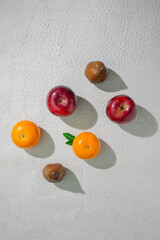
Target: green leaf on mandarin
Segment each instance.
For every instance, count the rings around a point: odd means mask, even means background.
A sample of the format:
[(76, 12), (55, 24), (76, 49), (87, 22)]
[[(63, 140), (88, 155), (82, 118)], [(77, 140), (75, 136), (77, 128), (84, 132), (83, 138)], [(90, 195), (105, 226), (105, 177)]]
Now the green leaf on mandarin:
[(68, 133), (63, 133), (64, 137), (68, 139), (69, 141), (73, 141), (75, 137), (75, 136), (72, 135)]

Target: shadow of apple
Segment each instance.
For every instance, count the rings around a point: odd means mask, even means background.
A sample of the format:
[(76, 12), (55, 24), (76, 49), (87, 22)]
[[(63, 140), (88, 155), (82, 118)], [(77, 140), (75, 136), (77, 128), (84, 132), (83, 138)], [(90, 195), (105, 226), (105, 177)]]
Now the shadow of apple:
[(98, 118), (98, 114), (96, 110), (92, 104), (88, 101), (85, 99), (81, 97), (77, 96), (77, 105), (76, 109), (73, 113), (73, 114), (67, 117), (61, 117), (61, 120), (67, 124), (68, 125), (75, 128), (80, 129), (84, 129), (82, 130), (88, 129), (92, 127), (96, 124)]
[(144, 108), (138, 105), (136, 106), (137, 112), (136, 117), (130, 122), (126, 124), (118, 124), (120, 128), (129, 133), (136, 136), (145, 138), (146, 137), (150, 137), (154, 135), (158, 130), (158, 123), (154, 116), (147, 110)]

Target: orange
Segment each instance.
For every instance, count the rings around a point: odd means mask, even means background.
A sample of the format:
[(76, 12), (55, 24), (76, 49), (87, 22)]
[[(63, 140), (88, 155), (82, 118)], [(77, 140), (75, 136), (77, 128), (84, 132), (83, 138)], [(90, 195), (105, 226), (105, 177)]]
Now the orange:
[(14, 144), (21, 148), (29, 148), (33, 147), (37, 144), (40, 139), (40, 130), (38, 126), (34, 123), (30, 121), (26, 120), (24, 120), (19, 122), (13, 127), (11, 135), (13, 140)]
[(77, 157), (81, 158), (82, 159), (90, 159), (95, 157), (99, 154), (101, 147), (100, 141), (99, 140), (93, 133), (89, 132), (83, 132), (74, 138), (72, 146), (73, 148), (73, 150)]

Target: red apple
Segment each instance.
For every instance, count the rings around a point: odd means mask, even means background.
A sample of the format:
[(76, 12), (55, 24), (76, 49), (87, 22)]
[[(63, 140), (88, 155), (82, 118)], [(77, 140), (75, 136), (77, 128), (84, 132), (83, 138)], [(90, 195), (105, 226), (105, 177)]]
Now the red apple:
[(76, 108), (77, 102), (77, 98), (73, 91), (69, 88), (65, 86), (59, 86), (52, 88), (49, 92), (47, 98), (47, 106), (51, 113), (52, 113), (57, 116), (62, 116), (60, 117), (68, 116), (72, 114)]
[(134, 101), (129, 97), (125, 95), (118, 95), (109, 100), (109, 101), (106, 108), (106, 113), (110, 120), (111, 120), (117, 123), (122, 124), (130, 122), (136, 115), (136, 106)]

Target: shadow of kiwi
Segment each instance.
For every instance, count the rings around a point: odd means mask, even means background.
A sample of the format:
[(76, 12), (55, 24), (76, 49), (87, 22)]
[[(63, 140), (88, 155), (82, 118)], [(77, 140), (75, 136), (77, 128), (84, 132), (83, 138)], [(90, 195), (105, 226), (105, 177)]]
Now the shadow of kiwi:
[(77, 177), (76, 176), (71, 170), (66, 168), (66, 173), (62, 181), (57, 183), (54, 183), (54, 185), (58, 188), (62, 189), (66, 191), (69, 191), (74, 193), (78, 193), (85, 194), (85, 193), (82, 188)]

